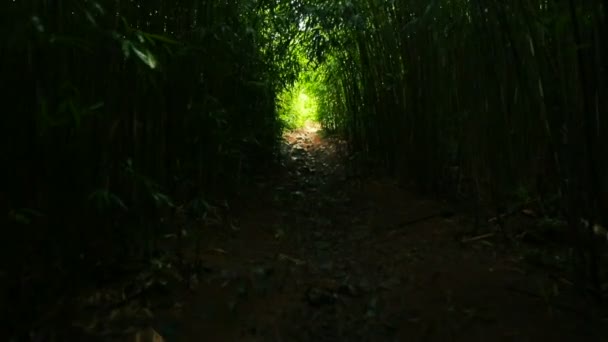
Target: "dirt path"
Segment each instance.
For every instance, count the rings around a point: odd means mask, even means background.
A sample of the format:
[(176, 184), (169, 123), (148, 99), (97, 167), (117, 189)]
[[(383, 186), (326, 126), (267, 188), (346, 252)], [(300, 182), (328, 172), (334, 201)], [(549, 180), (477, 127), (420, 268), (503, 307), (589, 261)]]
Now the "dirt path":
[(226, 227), (207, 232), (200, 257), (201, 270), (194, 279), (191, 292), (173, 299), (173, 308), (156, 317), (155, 328), (169, 341), (558, 341), (608, 341), (605, 316), (586, 313), (586, 302), (574, 295), (567, 281), (532, 268), (498, 242), (482, 236), (472, 241), (462, 242), (462, 235), (467, 231), (466, 218), (457, 214), (447, 219), (440, 214), (448, 208), (446, 204), (412, 195), (389, 180), (379, 179), (355, 180), (347, 177), (337, 155), (341, 145), (338, 141), (321, 138), (312, 128), (290, 134), (287, 138), (285, 174), (261, 180), (257, 188), (251, 189), (233, 209), (232, 223)]

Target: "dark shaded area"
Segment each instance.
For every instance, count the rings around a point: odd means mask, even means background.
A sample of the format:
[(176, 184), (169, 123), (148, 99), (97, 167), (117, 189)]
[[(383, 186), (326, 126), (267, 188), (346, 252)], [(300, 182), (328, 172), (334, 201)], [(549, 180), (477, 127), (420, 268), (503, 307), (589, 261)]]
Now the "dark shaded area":
[[(147, 340), (188, 341), (196, 340), (285, 341), (605, 340), (608, 249), (608, 153), (606, 115), (608, 96), (608, 4), (604, 1), (450, 1), (282, 1), (108, 1), (9, 1), (0, 6), (2, 98), (6, 110), (0, 119), (0, 226), (0, 330), (9, 341)], [(319, 122), (288, 133), (277, 115), (277, 95), (304, 72), (318, 101)]]

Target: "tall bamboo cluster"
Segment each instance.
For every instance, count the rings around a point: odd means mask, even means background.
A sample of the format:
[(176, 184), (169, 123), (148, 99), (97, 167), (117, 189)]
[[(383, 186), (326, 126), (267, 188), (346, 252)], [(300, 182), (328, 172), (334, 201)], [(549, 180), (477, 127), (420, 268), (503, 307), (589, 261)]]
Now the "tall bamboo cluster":
[(578, 234), (575, 241), (588, 245), (590, 237), (580, 223), (582, 217), (605, 225), (608, 220), (608, 128), (606, 112), (608, 108), (608, 3), (599, 0), (582, 2), (571, 0), (550, 1), (492, 0), (408, 1), (354, 0), (342, 2), (332, 15), (342, 18), (341, 24), (333, 26), (328, 39), (333, 42), (325, 73), (327, 89), (320, 94), (326, 109), (322, 120), (327, 126), (341, 131), (351, 138), (352, 147), (380, 160), (400, 178), (413, 179), (424, 190), (443, 191), (453, 183), (498, 211), (507, 211), (508, 205), (524, 198), (541, 200), (549, 215), (563, 215)]
[(294, 67), (287, 52), (275, 48), (291, 39), (284, 29), (281, 36), (262, 30), (293, 21), (270, 14), (276, 5), (270, 1), (204, 0), (199, 1), (131, 0), (37, 0), (33, 1), (7, 1), (0, 5), (0, 19), (5, 39), (1, 45), (0, 67), (4, 111), (0, 119), (1, 186), (0, 190), (2, 274), (1, 302), (16, 309), (3, 322), (22, 322), (35, 314), (35, 305), (56, 298), (52, 291), (69, 291), (72, 286), (103, 273), (102, 266), (151, 253), (150, 243), (163, 231), (157, 212), (172, 207), (172, 198), (224, 196), (246, 181), (252, 169), (268, 161), (275, 151), (281, 128), (275, 116), (275, 92), (282, 84), (293, 77)]

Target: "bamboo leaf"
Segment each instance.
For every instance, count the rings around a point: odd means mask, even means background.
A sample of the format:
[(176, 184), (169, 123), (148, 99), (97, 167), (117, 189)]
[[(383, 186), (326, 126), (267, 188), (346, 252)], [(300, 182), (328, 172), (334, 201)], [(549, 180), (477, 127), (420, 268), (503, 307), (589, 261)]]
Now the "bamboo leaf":
[(130, 48), (141, 61), (145, 64), (151, 69), (155, 69), (157, 66), (157, 61), (154, 55), (149, 50), (145, 49), (142, 50), (133, 44), (130, 44)]

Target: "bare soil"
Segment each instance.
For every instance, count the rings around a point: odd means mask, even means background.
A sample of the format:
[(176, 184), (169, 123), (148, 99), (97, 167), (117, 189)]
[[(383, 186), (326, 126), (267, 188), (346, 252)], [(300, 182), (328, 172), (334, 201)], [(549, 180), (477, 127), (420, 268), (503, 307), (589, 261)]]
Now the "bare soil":
[[(566, 275), (529, 264), (520, 250), (502, 242), (500, 235), (491, 230), (471, 234), (471, 219), (464, 213), (443, 214), (459, 206), (418, 195), (381, 176), (353, 177), (344, 165), (344, 144), (339, 139), (325, 138), (310, 126), (286, 136), (283, 171), (270, 173), (244, 192), (215, 226), (200, 224), (202, 240), (186, 259), (195, 260), (186, 276), (180, 276), (184, 286), (149, 296), (146, 322), (168, 341), (608, 341), (608, 316), (599, 305), (575, 291)], [(195, 229), (199, 223), (190, 223), (190, 229)]]

